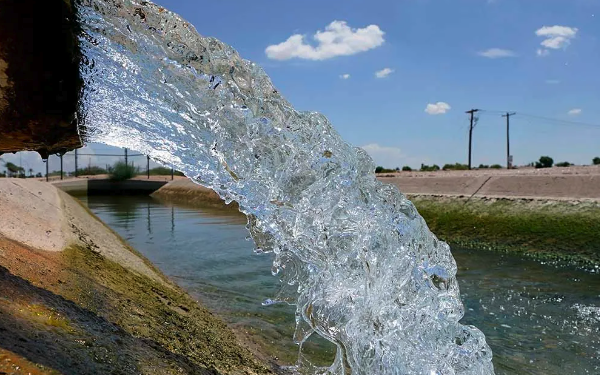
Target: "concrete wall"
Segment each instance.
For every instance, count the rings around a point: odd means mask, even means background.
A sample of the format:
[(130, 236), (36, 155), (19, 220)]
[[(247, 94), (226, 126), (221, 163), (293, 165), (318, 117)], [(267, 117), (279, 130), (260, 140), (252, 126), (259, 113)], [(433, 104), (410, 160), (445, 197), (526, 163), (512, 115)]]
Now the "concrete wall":
[(73, 180), (61, 181), (53, 182), (53, 185), (67, 193), (74, 196), (85, 195), (150, 195), (168, 182), (162, 181), (130, 180), (122, 181), (101, 180), (75, 179)]

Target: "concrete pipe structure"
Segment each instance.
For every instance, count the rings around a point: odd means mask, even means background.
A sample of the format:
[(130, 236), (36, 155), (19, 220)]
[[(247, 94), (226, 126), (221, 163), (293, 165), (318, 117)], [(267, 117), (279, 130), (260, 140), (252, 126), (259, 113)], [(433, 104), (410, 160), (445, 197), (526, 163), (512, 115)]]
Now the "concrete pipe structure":
[(0, 153), (28, 150), (38, 151), (44, 158), (53, 153), (61, 153), (81, 146), (77, 120), (78, 101), (82, 85), (79, 72), (78, 25), (74, 8), (71, 0), (0, 0)]

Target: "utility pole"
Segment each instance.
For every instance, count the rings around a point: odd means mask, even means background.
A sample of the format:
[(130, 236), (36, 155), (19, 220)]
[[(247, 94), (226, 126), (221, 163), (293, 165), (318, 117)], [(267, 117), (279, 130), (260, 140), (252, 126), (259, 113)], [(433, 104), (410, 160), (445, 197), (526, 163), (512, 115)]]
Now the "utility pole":
[(126, 147), (124, 150), (125, 165), (128, 166), (128, 150)]
[(475, 117), (474, 119), (474, 114), (480, 110), (476, 109), (472, 109), (468, 111), (465, 112), (470, 115), (470, 121), (469, 136), (469, 140), (468, 161), (468, 167), (470, 171), (472, 168), (472, 135), (473, 129), (475, 124), (474, 123)]
[(75, 176), (77, 179), (78, 175), (78, 151), (79, 150), (75, 149)]
[(507, 169), (511, 169), (512, 165), (510, 158), (511, 158), (510, 153), (510, 140), (509, 135), (510, 117), (516, 114), (515, 112), (509, 113), (511, 112), (507, 112), (504, 116), (503, 114), (502, 117), (506, 117), (506, 121), (507, 143)]

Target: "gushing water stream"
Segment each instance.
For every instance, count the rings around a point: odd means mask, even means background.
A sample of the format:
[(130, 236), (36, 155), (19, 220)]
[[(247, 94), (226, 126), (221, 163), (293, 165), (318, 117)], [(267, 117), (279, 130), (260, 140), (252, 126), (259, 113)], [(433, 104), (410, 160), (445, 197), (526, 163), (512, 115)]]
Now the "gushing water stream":
[(213, 189), (227, 201), (236, 200), (248, 218), (248, 227), (258, 251), (275, 253), (272, 272), (281, 278), (282, 290), (267, 303), (288, 302), (296, 305), (296, 331), (293, 339), (301, 346), (313, 334), (318, 334), (337, 345), (336, 359), (329, 368), (315, 368), (300, 355), (298, 372), (344, 374), (492, 374), (491, 352), (482, 333), (474, 327), (458, 324), (464, 313), (456, 280), (456, 265), (447, 245), (435, 238), (413, 206), (396, 188), (376, 181), (373, 162), (364, 151), (345, 144), (324, 116), (313, 112), (298, 112), (279, 94), (261, 68), (243, 59), (230, 47), (213, 38), (200, 37), (190, 24), (163, 8), (145, 1), (115, 0), (79, 0), (78, 11), (82, 26), (82, 75), (85, 80), (82, 107), (87, 140), (136, 149), (166, 164), (171, 164), (197, 182)]

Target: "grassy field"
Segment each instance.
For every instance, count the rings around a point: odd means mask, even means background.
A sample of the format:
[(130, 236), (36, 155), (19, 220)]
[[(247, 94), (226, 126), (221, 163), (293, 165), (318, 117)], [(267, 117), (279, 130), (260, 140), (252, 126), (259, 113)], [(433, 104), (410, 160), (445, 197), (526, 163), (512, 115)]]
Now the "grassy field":
[(412, 196), (411, 199), (434, 233), (440, 238), (455, 246), (521, 253), (535, 258), (566, 261), (593, 267), (600, 264), (600, 203), (539, 200), (490, 199), (480, 198), (475, 199), (425, 196)]

